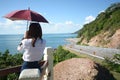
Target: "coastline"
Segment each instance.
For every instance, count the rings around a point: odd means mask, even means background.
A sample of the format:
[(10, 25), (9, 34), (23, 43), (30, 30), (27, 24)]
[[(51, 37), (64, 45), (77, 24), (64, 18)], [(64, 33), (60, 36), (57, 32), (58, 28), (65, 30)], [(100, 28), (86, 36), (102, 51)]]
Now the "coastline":
[(85, 54), (95, 57), (102, 59), (104, 59), (106, 57), (112, 58), (115, 54), (120, 54), (120, 50), (119, 49), (111, 48), (107, 48), (101, 47), (91, 46), (79, 45), (75, 44), (79, 41), (80, 38), (67, 38), (69, 39), (65, 39), (71, 43), (68, 44), (63, 46), (67, 48), (66, 49), (75, 51), (76, 52)]
[(75, 44), (81, 39), (79, 38), (67, 38), (66, 41), (71, 42), (69, 43)]

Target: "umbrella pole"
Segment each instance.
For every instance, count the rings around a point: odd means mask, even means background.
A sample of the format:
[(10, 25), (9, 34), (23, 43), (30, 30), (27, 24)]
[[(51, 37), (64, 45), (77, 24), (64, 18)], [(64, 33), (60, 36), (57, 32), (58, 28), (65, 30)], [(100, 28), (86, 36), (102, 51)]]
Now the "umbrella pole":
[[(26, 32), (28, 29), (28, 25), (29, 21), (27, 19), (27, 25)], [(28, 10), (30, 10), (30, 7), (28, 7)]]
[(29, 21), (27, 19), (27, 23), (26, 32), (28, 29), (28, 25)]

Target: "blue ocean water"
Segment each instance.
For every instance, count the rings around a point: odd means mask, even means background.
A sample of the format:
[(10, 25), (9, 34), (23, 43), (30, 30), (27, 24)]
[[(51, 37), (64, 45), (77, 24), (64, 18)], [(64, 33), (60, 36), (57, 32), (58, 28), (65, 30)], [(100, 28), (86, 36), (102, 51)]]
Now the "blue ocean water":
[[(20, 34), (18, 35), (0, 35), (0, 52), (4, 52), (7, 48), (9, 50), (11, 54), (13, 54), (17, 53), (17, 47), (21, 40), (23, 36), (24, 35)], [(60, 45), (64, 45), (69, 43), (64, 39), (70, 38), (73, 38), (77, 36), (77, 34), (43, 34), (43, 37), (46, 41), (46, 47), (49, 47), (56, 48)]]

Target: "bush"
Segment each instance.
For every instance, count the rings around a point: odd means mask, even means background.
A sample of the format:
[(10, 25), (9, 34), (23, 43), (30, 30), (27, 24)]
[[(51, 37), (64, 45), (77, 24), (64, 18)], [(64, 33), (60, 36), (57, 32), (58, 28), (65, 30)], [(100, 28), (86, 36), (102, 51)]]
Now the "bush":
[(104, 58), (106, 59), (103, 61), (105, 67), (109, 69), (110, 70), (120, 73), (120, 54), (115, 54), (113, 58), (112, 59), (108, 58)]
[(54, 62), (53, 60), (54, 64), (54, 65), (58, 63), (67, 59), (73, 58), (74, 57), (78, 57), (78, 56), (74, 54), (67, 50), (64, 50), (62, 46), (59, 46), (56, 51), (55, 51), (53, 55), (54, 57)]
[[(14, 66), (21, 65), (23, 61), (22, 58), (22, 54), (20, 53), (13, 54), (13, 55), (9, 53), (9, 50), (6, 50), (4, 53), (0, 52), (0, 69), (8, 68)], [(12, 73), (14, 74), (10, 74), (4, 77), (0, 77), (0, 80), (18, 80), (15, 78), (18, 78), (18, 74)]]

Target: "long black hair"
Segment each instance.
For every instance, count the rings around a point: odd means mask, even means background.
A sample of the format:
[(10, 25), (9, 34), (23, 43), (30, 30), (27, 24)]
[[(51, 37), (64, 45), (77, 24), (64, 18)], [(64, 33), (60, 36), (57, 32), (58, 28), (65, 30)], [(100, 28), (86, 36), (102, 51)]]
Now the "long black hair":
[(32, 46), (35, 47), (35, 43), (38, 37), (39, 38), (42, 40), (42, 29), (39, 23), (30, 23), (29, 29), (28, 32), (28, 38), (32, 38)]

